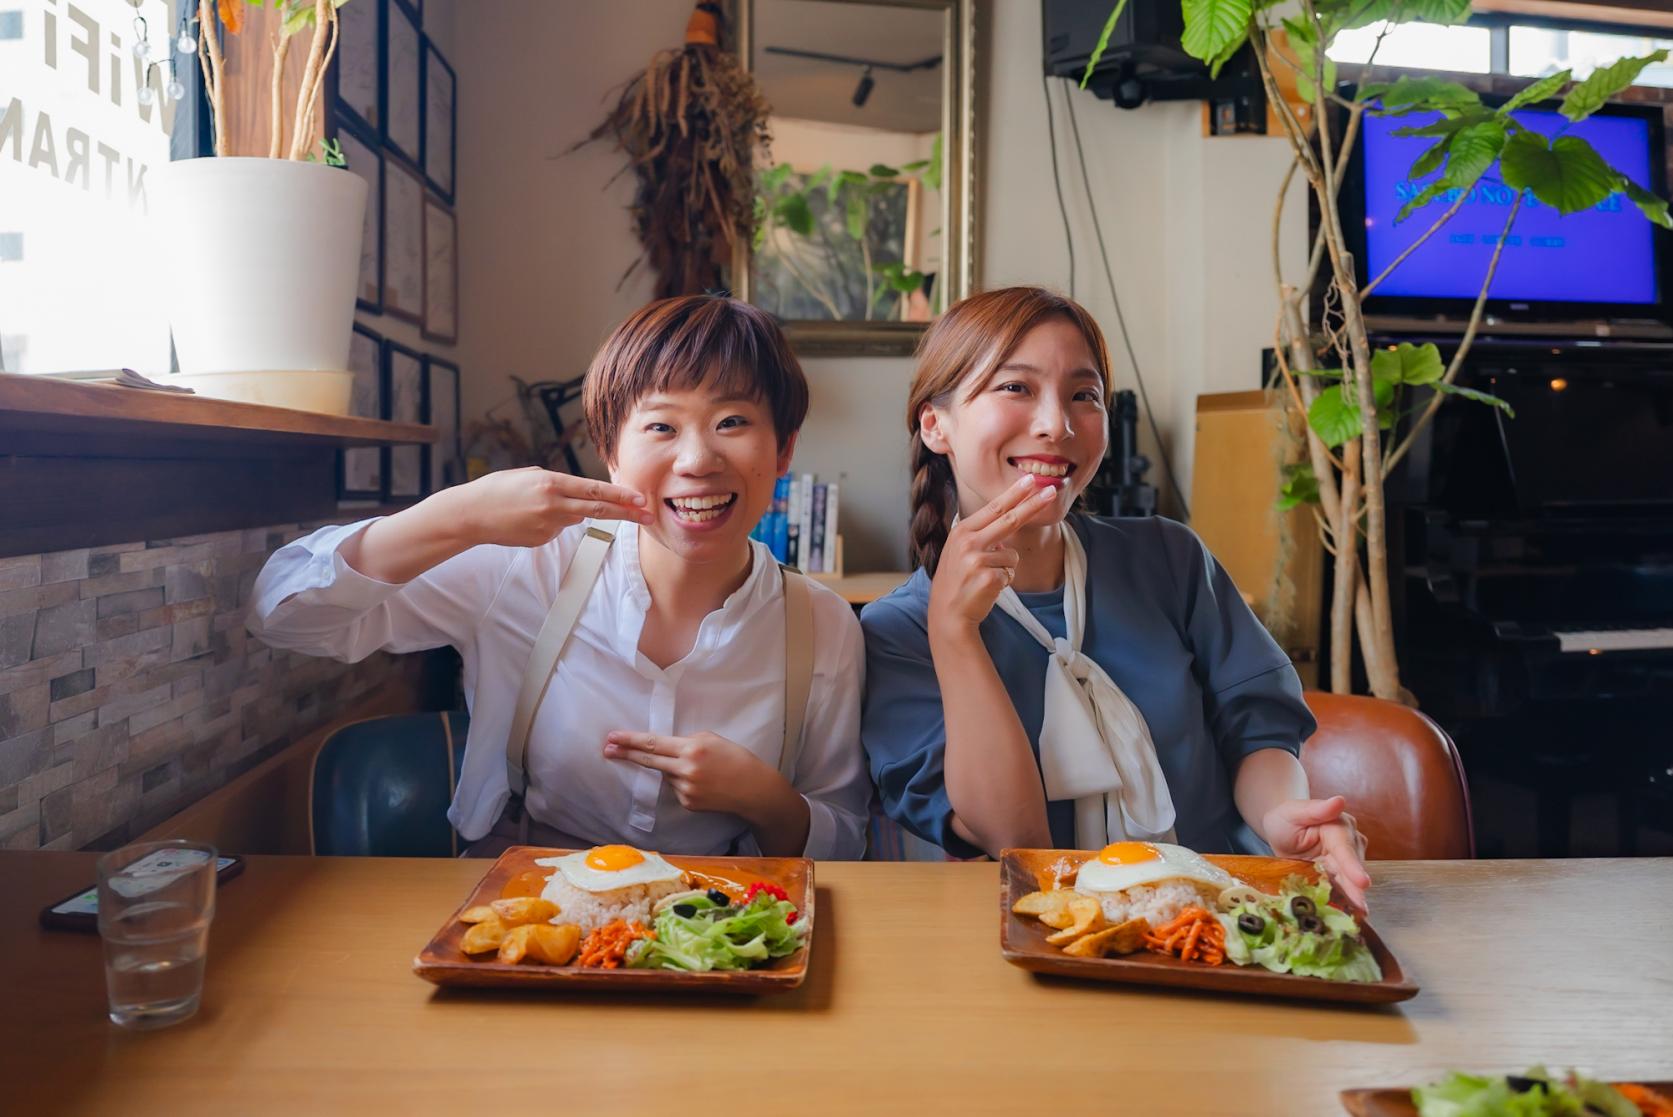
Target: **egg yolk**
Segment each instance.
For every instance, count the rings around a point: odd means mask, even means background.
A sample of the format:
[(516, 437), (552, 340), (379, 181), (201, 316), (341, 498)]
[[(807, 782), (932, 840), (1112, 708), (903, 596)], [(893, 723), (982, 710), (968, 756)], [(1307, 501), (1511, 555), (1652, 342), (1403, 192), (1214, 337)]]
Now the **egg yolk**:
[(597, 847), (590, 850), (585, 858), (585, 864), (590, 868), (601, 871), (622, 871), (644, 862), (644, 856), (640, 851), (630, 846), (617, 844)]
[(1152, 844), (1144, 842), (1124, 841), (1111, 844), (1103, 848), (1098, 855), (1098, 860), (1111, 865), (1129, 865), (1158, 860), (1161, 854)]

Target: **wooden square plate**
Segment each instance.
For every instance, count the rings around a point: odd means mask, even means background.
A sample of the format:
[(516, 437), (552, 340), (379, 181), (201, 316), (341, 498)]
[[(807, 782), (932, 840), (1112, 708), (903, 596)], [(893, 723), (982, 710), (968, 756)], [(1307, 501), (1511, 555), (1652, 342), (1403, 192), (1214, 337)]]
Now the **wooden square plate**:
[[(569, 850), (516, 846), (506, 850), (413, 962), (416, 975), (441, 986), (512, 987), (754, 995), (789, 991), (805, 981), (814, 928), (800, 951), (753, 970), (697, 973), (655, 969), (602, 969), (569, 965), (558, 967), (525, 961), (516, 965), (500, 963), (491, 954), (474, 961), (459, 948), (468, 926), (457, 918), (468, 908), (499, 899), (506, 881), (528, 870), (551, 871), (535, 864), (536, 859), (562, 855)], [(814, 920), (814, 865), (806, 858), (740, 858), (667, 856), (669, 863), (703, 878), (698, 883), (739, 893), (755, 882), (779, 884), (805, 920)]]
[[(1356, 1117), (1417, 1117), (1417, 1109), (1411, 1098), (1411, 1089), (1384, 1088), (1380, 1089), (1358, 1089), (1341, 1091), (1341, 1099), (1348, 1113)], [(1673, 1082), (1645, 1082), (1640, 1084), (1665, 1095), (1673, 1096)]]
[[(1101, 958), (1073, 958), (1045, 941), (1051, 929), (1032, 917), (1014, 914), (1011, 907), (1026, 893), (1058, 887), (1092, 856), (1091, 852), (1036, 849), (1009, 849), (1002, 853), (1000, 881), (1001, 954), (1008, 962), (1035, 972), (1093, 980), (1174, 987), (1222, 992), (1357, 1003), (1387, 1003), (1409, 999), (1420, 991), (1372, 928), (1362, 923), (1362, 935), (1382, 970), (1383, 980), (1373, 983), (1343, 982), (1272, 972), (1256, 966), (1208, 965), (1144, 951), (1130, 955)], [(1284, 877), (1297, 873), (1316, 880), (1318, 872), (1310, 863), (1285, 859), (1232, 855), (1205, 855), (1205, 859), (1258, 889), (1276, 894)]]

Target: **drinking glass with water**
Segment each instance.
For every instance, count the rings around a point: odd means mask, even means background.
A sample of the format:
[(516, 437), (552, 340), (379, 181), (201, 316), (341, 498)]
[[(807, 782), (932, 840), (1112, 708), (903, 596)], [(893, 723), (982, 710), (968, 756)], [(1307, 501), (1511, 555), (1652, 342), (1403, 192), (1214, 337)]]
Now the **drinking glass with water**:
[(98, 925), (103, 940), (110, 1020), (123, 1027), (161, 1028), (188, 1018), (197, 1011), (201, 997), (209, 925), (214, 915), (216, 890), (216, 849), (208, 844), (179, 841), (133, 844), (106, 854), (98, 862)]

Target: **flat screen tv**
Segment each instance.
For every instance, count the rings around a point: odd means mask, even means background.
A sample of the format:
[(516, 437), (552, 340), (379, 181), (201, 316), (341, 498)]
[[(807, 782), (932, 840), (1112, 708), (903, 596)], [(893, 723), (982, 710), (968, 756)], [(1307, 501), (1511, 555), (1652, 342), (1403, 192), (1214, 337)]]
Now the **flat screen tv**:
[[(1590, 210), (1564, 215), (1527, 194), (1506, 244), (1489, 295), (1487, 314), (1503, 321), (1671, 320), (1668, 275), (1669, 234), (1648, 221), (1633, 203), (1618, 193)], [(1368, 314), (1463, 319), (1469, 315), (1515, 197), (1494, 163), (1447, 225), (1398, 266), (1365, 301)], [(1434, 139), (1395, 135), (1396, 130), (1429, 123), (1435, 115), (1367, 116), (1342, 191), (1344, 222), (1363, 284), (1386, 268), (1456, 201), (1456, 194), (1444, 194), (1397, 223), (1398, 212), (1428, 179), (1410, 182), (1406, 172)], [(1512, 115), (1525, 127), (1548, 136), (1562, 131), (1585, 138), (1612, 165), (1645, 187), (1665, 197), (1667, 152), (1660, 106), (1612, 105), (1575, 125), (1551, 108), (1521, 109)]]

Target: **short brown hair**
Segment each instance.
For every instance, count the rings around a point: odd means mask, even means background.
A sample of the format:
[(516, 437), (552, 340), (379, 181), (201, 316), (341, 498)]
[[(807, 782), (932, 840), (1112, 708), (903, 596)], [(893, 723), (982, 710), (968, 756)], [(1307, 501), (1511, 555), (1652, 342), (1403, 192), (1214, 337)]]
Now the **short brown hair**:
[(733, 298), (715, 295), (688, 295), (653, 301), (629, 316), (612, 334), (592, 361), (583, 385), (583, 404), (589, 431), (603, 460), (613, 462), (622, 423), (638, 401), (648, 394), (710, 385), (720, 393), (756, 399), (770, 410), (781, 451), (803, 423), (808, 407), (808, 387), (802, 370), (777, 323), (766, 311)]

